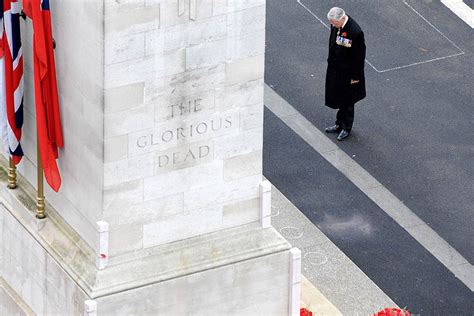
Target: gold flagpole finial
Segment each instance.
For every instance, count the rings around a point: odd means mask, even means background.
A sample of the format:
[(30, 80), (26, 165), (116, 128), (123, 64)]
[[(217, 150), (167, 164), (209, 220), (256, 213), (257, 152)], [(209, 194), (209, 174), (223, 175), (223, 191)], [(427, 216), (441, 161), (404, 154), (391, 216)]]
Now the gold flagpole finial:
[(11, 189), (15, 189), (17, 186), (17, 180), (16, 167), (12, 159), (12, 158), (9, 159), (8, 176), (8, 188)]
[(43, 219), (46, 217), (45, 210), (44, 183), (43, 178), (43, 168), (40, 153), (39, 147), (39, 143), (38, 142), (37, 149), (37, 202), (36, 204), (37, 208), (37, 212), (36, 217), (39, 219)]

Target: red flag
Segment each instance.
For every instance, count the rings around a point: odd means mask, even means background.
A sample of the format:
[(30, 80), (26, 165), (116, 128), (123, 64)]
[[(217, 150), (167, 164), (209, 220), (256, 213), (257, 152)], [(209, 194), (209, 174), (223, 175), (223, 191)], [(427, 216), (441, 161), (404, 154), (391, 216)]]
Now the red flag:
[(63, 147), (63, 140), (60, 120), (59, 101), (57, 89), (56, 73), (54, 55), (49, 0), (23, 0), (25, 14), (32, 20), (34, 34), (33, 43), (35, 94), (37, 124), (39, 148), (45, 176), (46, 180), (53, 190), (58, 191), (61, 184), (61, 178), (56, 162), (58, 155), (58, 148)]

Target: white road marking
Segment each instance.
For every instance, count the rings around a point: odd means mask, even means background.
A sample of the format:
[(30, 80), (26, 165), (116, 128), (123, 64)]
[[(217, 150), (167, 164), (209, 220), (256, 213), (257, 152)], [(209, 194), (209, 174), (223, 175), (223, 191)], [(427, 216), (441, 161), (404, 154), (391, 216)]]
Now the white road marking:
[(320, 131), (293, 107), (268, 86), (265, 84), (265, 106), (269, 109), (313, 148), (317, 152), (343, 174), (388, 215), (403, 228), (472, 291), (474, 291), (474, 266), (467, 261), (463, 256), (440, 236), (393, 194), (328, 138), (324, 133)]
[(460, 18), (472, 28), (474, 28), (474, 10), (472, 9), (466, 4), (461, 0), (441, 0), (441, 4), (442, 3)]
[[(421, 18), (431, 27), (435, 30), (458, 50), (459, 50), (459, 53), (449, 55), (424, 61), (408, 64), (391, 68), (380, 70), (376, 67), (367, 59), (364, 61), (378, 73), (383, 73), (404, 68), (410, 67), (422, 64), (433, 62), (464, 55), (466, 53), (462, 49), (451, 40), (436, 27), (431, 23), (422, 15), (411, 6), (404, 0), (403, 3), (414, 12)], [(325, 28), (330, 29), (329, 23), (327, 24), (306, 6), (301, 0), (297, 0), (297, 3), (301, 6), (321, 23)], [(460, 1), (458, 0), (443, 0), (446, 1)]]

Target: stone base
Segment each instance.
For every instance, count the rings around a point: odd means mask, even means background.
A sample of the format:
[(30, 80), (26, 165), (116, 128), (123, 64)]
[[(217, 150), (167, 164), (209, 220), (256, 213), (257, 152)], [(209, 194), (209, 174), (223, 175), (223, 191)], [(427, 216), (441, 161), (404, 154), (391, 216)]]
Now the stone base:
[(20, 187), (15, 190), (6, 189), (6, 172), (0, 168), (0, 232), (0, 275), (34, 312), (40, 314), (94, 315), (123, 314), (168, 314), (172, 315), (191, 314), (203, 315), (236, 314), (249, 315), (256, 314), (283, 315), (292, 314), (299, 307), (294, 302), (299, 300), (299, 273), (300, 259), (297, 252), (272, 228), (262, 229), (258, 222), (152, 248), (142, 252), (137, 252), (134, 261), (111, 262), (103, 271), (96, 268), (95, 251), (91, 249), (66, 225), (52, 208), (47, 206), (48, 218), (40, 221), (35, 218), (34, 201), (31, 188), (20, 179)]
[(34, 315), (34, 313), (14, 290), (0, 277), (0, 315), (14, 315), (23, 316)]

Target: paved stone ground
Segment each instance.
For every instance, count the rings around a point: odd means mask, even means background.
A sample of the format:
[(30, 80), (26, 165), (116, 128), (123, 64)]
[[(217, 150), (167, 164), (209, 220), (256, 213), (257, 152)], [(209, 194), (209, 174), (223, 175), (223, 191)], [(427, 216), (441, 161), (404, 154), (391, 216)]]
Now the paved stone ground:
[[(278, 190), (273, 185), (272, 190), (272, 225), (294, 246), (299, 248), (302, 252), (302, 271), (304, 276), (338, 309), (345, 315), (370, 315), (385, 307), (396, 307), (395, 303), (374, 283), (336, 246)], [(319, 298), (317, 302), (325, 303), (323, 298)]]

